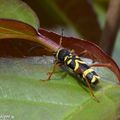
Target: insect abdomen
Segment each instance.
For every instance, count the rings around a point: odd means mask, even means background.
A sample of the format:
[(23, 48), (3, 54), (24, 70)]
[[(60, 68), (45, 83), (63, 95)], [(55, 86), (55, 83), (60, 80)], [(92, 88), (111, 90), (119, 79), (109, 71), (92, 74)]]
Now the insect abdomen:
[(89, 68), (85, 70), (82, 74), (83, 78), (88, 80), (90, 84), (97, 84), (98, 83), (100, 78), (92, 68)]

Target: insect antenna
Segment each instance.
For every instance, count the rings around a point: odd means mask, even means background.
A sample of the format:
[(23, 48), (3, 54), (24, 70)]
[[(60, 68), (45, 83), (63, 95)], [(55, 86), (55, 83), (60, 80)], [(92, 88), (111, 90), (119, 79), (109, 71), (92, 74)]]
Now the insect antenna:
[(60, 49), (62, 45), (63, 35), (64, 29), (62, 28), (61, 30), (61, 34), (59, 44), (60, 48), (59, 46)]

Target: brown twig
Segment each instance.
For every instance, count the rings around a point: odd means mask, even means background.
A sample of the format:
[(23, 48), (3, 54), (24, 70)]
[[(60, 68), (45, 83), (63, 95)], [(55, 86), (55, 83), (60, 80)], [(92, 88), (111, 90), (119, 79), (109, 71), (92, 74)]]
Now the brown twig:
[(101, 49), (102, 47), (104, 51), (110, 55), (112, 54), (113, 49), (115, 41), (119, 26), (120, 22), (120, 0), (111, 0), (109, 6), (107, 14), (107, 16), (104, 30), (103, 31), (100, 43)]

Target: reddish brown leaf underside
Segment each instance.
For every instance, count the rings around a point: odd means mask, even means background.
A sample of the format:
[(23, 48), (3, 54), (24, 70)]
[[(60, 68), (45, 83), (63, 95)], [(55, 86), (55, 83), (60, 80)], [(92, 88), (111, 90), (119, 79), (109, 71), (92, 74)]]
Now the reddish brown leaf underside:
[[(53, 51), (53, 52), (57, 50), (59, 46), (50, 40), (46, 38), (44, 37), (46, 36), (39, 36), (37, 31), (34, 28), (27, 24), (19, 21), (8, 19), (0, 19), (0, 56), (12, 56), (17, 57), (28, 56), (32, 54), (29, 54), (29, 50), (30, 48), (38, 43), (43, 46), (43, 47), (49, 51)], [(43, 49), (42, 49), (40, 53), (45, 54)]]
[(16, 34), (24, 34), (33, 35), (37, 35), (37, 33), (35, 29), (31, 26), (23, 22), (17, 21), (18, 20), (6, 19), (0, 19), (0, 33), (11, 33), (16, 32)]
[[(38, 45), (38, 43), (32, 42), (27, 40), (19, 39), (18, 39), (14, 38), (16, 39), (12, 39), (4, 40), (6, 39), (0, 40), (0, 57), (23, 57), (27, 56), (25, 57), (30, 56), (45, 55), (46, 53), (46, 52), (42, 47), (37, 49), (34, 49), (36, 50), (30, 52), (30, 49), (33, 47)], [(47, 53), (49, 53), (48, 50)]]
[[(11, 40), (8, 36), (8, 38), (6, 38), (10, 40), (5, 41), (7, 40), (3, 39), (2, 40), (0, 39), (0, 56), (3, 57), (9, 56), (16, 57), (22, 57), (28, 54), (27, 50), (31, 48), (33, 46), (37, 44), (32, 42), (28, 41), (30, 42), (24, 40), (20, 41), (22, 40), (16, 38), (12, 39)], [(30, 35), (34, 36), (37, 35), (37, 31), (31, 26), (23, 22), (15, 20), (9, 19), (0, 19), (0, 38), (3, 37), (1, 38), (5, 38), (2, 36), (5, 36), (7, 34), (17, 34), (20, 35), (18, 34), (22, 35), (20, 34)]]

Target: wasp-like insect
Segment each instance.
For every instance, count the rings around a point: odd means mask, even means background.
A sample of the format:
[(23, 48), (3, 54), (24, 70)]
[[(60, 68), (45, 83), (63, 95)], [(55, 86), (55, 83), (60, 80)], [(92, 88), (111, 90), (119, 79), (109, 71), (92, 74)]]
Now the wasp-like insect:
[(85, 63), (87, 62), (85, 62), (82, 60), (81, 60), (79, 56), (78, 56), (74, 53), (69, 50), (64, 48), (61, 48), (56, 52), (55, 57), (57, 61), (62, 63), (66, 65), (66, 66), (70, 68), (76, 73), (83, 77), (83, 78), (89, 82), (89, 84), (94, 84), (95, 86), (98, 82), (100, 78), (94, 70)]
[[(96, 45), (90, 42), (86, 41), (80, 39), (79, 43), (77, 38), (66, 37), (60, 36), (52, 32), (47, 31), (43, 29), (40, 29), (38, 33), (41, 40), (43, 44), (41, 44), (48, 47), (45, 49), (50, 49), (52, 53), (56, 53), (54, 55), (55, 59), (55, 63), (53, 69), (49, 74), (48, 78), (45, 80), (50, 80), (52, 75), (53, 74), (55, 70), (55, 66), (58, 64), (64, 65), (65, 67), (69, 68), (75, 73), (79, 76), (82, 77), (82, 80), (89, 88), (91, 94), (98, 102), (98, 100), (95, 96), (92, 90), (92, 86), (96, 86), (98, 83), (100, 79), (100, 78), (97, 74), (92, 68), (93, 67), (104, 67), (108, 68), (113, 72), (115, 73), (119, 81), (120, 81), (120, 70), (119, 68), (112, 58), (106, 54)], [(71, 44), (73, 41), (77, 43), (75, 44), (73, 44), (73, 49), (74, 47), (76, 51), (78, 47), (79, 46), (80, 48), (79, 52), (80, 51), (79, 56), (73, 51), (70, 50), (65, 48), (61, 45), (62, 41), (62, 39), (64, 40), (63, 42), (67, 43), (66, 40), (69, 39), (70, 43)], [(90, 65), (87, 64), (87, 63), (80, 59), (80, 57), (81, 56), (87, 56), (87, 57), (92, 59), (93, 61), (97, 61), (98, 63)], [(39, 45), (35, 47), (32, 47), (29, 51), (29, 52), (34, 49), (32, 48), (41, 47), (40, 45)], [(69, 46), (67, 47), (72, 48), (72, 45), (69, 45), (71, 46)], [(68, 46), (65, 43), (64, 46)], [(87, 46), (85, 49), (84, 46), (87, 45)], [(77, 46), (77, 44), (81, 44), (80, 45)], [(59, 40), (60, 37), (60, 42)], [(78, 52), (77, 50), (76, 52)]]
[(87, 85), (89, 89), (92, 96), (99, 102), (99, 101), (95, 96), (92, 90), (91, 86), (94, 86), (98, 84), (99, 82), (100, 76), (88, 65), (87, 64), (87, 63), (80, 59), (80, 58), (75, 52), (68, 49), (64, 48), (61, 46), (62, 40), (62, 36), (61, 36), (60, 40), (60, 44), (59, 42), (60, 46), (59, 49), (54, 53), (55, 61), (55, 62), (52, 72), (49, 72), (49, 74), (48, 79), (45, 80), (50, 80), (53, 73), (54, 73), (56, 64), (60, 64), (64, 65), (69, 68), (73, 70), (72, 71), (78, 75), (80, 75), (83, 79), (84, 81)]
[(73, 70), (73, 72), (81, 76), (82, 76), (85, 81), (85, 82), (88, 86), (90, 90), (91, 95), (98, 101), (98, 100), (95, 96), (91, 88), (92, 85), (94, 85), (94, 86), (99, 82), (100, 76), (98, 76), (96, 72), (89, 66), (88, 67), (87, 63), (82, 60), (81, 60), (79, 56), (74, 53), (76, 52), (71, 52), (71, 51), (65, 48), (59, 48), (55, 54), (54, 54), (56, 61), (54, 65), (52, 73), (51, 71), (47, 80), (51, 80), (50, 79), (55, 70), (55, 67), (58, 62), (59, 65), (59, 63), (64, 65)]

